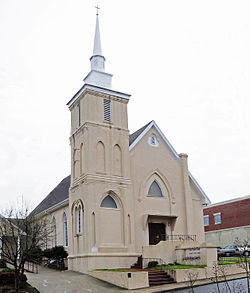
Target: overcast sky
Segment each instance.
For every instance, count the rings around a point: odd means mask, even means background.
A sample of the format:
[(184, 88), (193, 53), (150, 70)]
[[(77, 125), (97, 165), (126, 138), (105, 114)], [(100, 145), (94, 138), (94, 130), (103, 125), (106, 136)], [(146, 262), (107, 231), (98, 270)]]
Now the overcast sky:
[[(129, 104), (129, 128), (131, 133), (152, 120), (156, 122), (178, 153), (183, 152), (189, 154), (189, 169), (213, 203), (250, 194), (250, 32), (249, 1), (215, 0), (178, 0), (137, 1), (133, 0), (103, 0), (98, 2), (100, 8), (100, 25), (103, 54), (106, 58), (106, 71), (113, 74), (113, 89), (132, 94)], [(70, 123), (70, 113), (66, 104), (82, 85), (83, 79), (90, 70), (89, 58), (92, 54), (95, 24), (95, 6), (97, 2), (93, 0), (0, 0), (0, 184), (1, 208), (23, 197), (33, 205), (37, 204), (66, 176), (70, 173), (70, 150), (69, 145)]]

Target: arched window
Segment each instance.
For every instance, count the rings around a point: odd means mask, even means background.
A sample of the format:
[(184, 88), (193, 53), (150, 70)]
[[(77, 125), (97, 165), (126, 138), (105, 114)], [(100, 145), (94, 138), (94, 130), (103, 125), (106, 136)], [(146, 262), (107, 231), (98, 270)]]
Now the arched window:
[(108, 195), (102, 200), (101, 207), (106, 208), (112, 208), (117, 209), (117, 205), (114, 199), (109, 195)]
[(67, 247), (68, 245), (68, 234), (67, 221), (67, 217), (65, 213), (64, 212), (63, 219), (63, 223), (64, 239), (64, 246)]
[(93, 232), (92, 237), (93, 235), (92, 240), (92, 245), (95, 246), (96, 244), (96, 227), (95, 218), (95, 214), (93, 211), (92, 216), (92, 234)]
[(44, 226), (44, 231), (43, 229), (44, 233), (43, 231), (44, 235), (43, 234), (44, 241), (44, 249), (47, 249), (48, 247), (48, 239), (47, 228), (45, 224)]
[(76, 208), (76, 234), (80, 234), (82, 231), (82, 208), (79, 206), (80, 207)]
[(97, 144), (96, 151), (96, 163), (97, 171), (99, 172), (103, 172), (101, 173), (105, 172), (105, 149), (104, 145), (100, 140)]
[(81, 111), (80, 104), (78, 104), (77, 107), (77, 126), (79, 127), (81, 124)]
[(158, 183), (154, 180), (150, 187), (148, 191), (148, 196), (155, 197), (162, 197), (163, 195), (160, 187)]
[(83, 173), (83, 143), (81, 143), (80, 148), (80, 175), (84, 174)]
[(113, 153), (114, 155), (114, 174), (117, 175), (121, 176), (122, 174), (122, 155), (120, 146), (116, 144), (114, 147)]
[(76, 157), (76, 150), (74, 150), (73, 153), (73, 158), (72, 156), (73, 161), (72, 159), (73, 163), (73, 167), (72, 165), (73, 171), (73, 173), (72, 171), (73, 175), (73, 179), (77, 178), (76, 177), (76, 162), (77, 164)]
[(56, 221), (54, 217), (53, 219), (53, 223), (52, 221), (53, 229), (53, 245), (54, 247), (57, 246), (57, 236), (56, 225)]

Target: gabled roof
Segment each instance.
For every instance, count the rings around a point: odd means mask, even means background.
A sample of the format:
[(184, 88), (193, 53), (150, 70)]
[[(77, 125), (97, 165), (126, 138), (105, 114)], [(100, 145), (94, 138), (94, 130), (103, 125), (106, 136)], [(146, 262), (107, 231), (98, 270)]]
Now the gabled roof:
[(68, 199), (69, 195), (70, 179), (70, 175), (69, 175), (60, 182), (46, 197), (31, 213), (38, 214), (62, 202)]
[(176, 159), (180, 159), (179, 156), (173, 147), (167, 139), (153, 119), (152, 121), (147, 124), (143, 127), (139, 129), (139, 130), (132, 134), (133, 135), (137, 134), (133, 141), (129, 146), (129, 150), (131, 151), (138, 143), (147, 133), (153, 126), (163, 140), (163, 141), (169, 149)]
[(137, 136), (141, 136), (139, 135), (144, 132), (144, 131), (148, 126), (149, 125), (153, 122), (152, 121), (150, 122), (136, 131), (130, 135), (129, 136), (129, 146), (139, 137)]
[[(63, 202), (67, 202), (69, 196), (70, 180), (70, 174), (60, 182), (47, 196), (31, 213), (38, 214), (58, 205)], [(153, 126), (168, 148), (176, 159), (180, 161), (180, 157), (157, 125), (153, 119), (152, 121), (148, 123), (133, 133), (129, 137), (129, 150), (131, 151), (139, 142)], [(211, 203), (209, 199), (205, 193), (189, 171), (189, 176), (192, 183), (201, 196), (204, 203), (207, 204)]]
[[(152, 121), (147, 124), (131, 135), (133, 139), (129, 139), (129, 150), (131, 151), (139, 142), (148, 132), (152, 127), (156, 130), (163, 141), (174, 157), (178, 160), (180, 160), (180, 158), (178, 154), (170, 143), (153, 119)], [(189, 177), (191, 182), (200, 195), (204, 204), (210, 204), (211, 202), (210, 200), (201, 187), (190, 172), (189, 173)]]
[(16, 229), (20, 231), (23, 234), (21, 235), (26, 235), (25, 231), (24, 233), (23, 230), (18, 226), (18, 222), (21, 221), (22, 221), (22, 219), (8, 218), (7, 218), (4, 216), (0, 214), (0, 216), (1, 220), (6, 222), (11, 225)]

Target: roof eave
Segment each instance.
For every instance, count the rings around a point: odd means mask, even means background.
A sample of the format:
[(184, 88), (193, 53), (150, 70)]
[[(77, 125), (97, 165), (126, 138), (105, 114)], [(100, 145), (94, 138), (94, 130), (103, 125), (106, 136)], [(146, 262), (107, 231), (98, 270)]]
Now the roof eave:
[(81, 89), (77, 92), (67, 104), (68, 107), (71, 107), (74, 103), (87, 89), (96, 91), (104, 94), (113, 95), (120, 98), (124, 99), (129, 100), (129, 99), (131, 95), (121, 92), (113, 90), (106, 88), (101, 87), (94, 85), (88, 84), (84, 84)]
[(66, 198), (66, 199), (50, 207), (49, 208), (42, 211), (35, 215), (37, 216), (35, 217), (39, 217), (52, 212), (58, 209), (67, 205), (69, 201), (69, 198)]

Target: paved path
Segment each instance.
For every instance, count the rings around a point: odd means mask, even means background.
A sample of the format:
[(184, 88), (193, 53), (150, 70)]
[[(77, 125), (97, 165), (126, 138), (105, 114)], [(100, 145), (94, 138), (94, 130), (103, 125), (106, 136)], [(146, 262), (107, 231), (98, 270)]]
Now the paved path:
[[(62, 272), (42, 267), (39, 267), (39, 274), (26, 273), (28, 281), (31, 285), (35, 287), (42, 293), (126, 293), (153, 293), (166, 292), (170, 290), (174, 290), (171, 292), (179, 292), (177, 289), (183, 289), (181, 292), (187, 292), (190, 290), (182, 288), (188, 287), (188, 283), (176, 283), (142, 289), (132, 290), (125, 290), (102, 281), (96, 279), (90, 276), (70, 271), (62, 271)], [(205, 285), (212, 282), (209, 280), (200, 280), (195, 283), (200, 286)], [(232, 275), (230, 279), (244, 278), (246, 274), (239, 274), (237, 275)]]
[(114, 293), (123, 292), (127, 291), (102, 281), (96, 279), (92, 277), (87, 275), (69, 271), (62, 271), (62, 272), (42, 267), (39, 267), (39, 274), (26, 273), (28, 279), (28, 283), (39, 290), (42, 293), (104, 293)]

